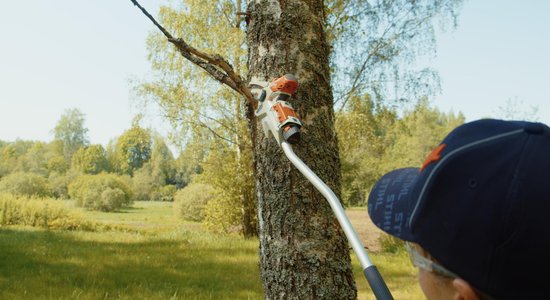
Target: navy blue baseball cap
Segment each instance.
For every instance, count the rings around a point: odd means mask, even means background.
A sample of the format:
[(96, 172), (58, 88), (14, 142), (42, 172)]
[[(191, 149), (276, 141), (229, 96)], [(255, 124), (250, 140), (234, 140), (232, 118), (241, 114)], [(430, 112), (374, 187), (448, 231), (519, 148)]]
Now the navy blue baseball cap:
[(507, 121), (486, 119), (463, 124), (452, 131), (428, 157), (422, 168), (407, 168), (395, 170), (385, 175), (378, 181), (369, 195), (368, 212), (373, 222), (384, 231), (403, 240), (419, 244), (445, 267), (481, 291), (499, 299), (549, 299), (550, 282), (550, 128), (544, 124), (518, 121)]

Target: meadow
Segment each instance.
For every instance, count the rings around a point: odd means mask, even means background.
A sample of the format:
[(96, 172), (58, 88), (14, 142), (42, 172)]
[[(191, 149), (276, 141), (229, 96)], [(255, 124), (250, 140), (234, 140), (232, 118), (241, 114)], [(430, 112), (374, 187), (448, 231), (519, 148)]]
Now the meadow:
[[(105, 225), (96, 230), (56, 230), (16, 225), (0, 226), (0, 299), (263, 299), (263, 293), (258, 268), (258, 239), (247, 240), (235, 235), (220, 235), (206, 232), (199, 223), (178, 221), (169, 202), (136, 202), (133, 207), (112, 213), (92, 212), (73, 207), (73, 203), (67, 200), (66, 205), (72, 210), (78, 210), (87, 219)], [(376, 252), (370, 254), (386, 280), (396, 299), (423, 299), (416, 281), (414, 268), (410, 265), (406, 253), (399, 251), (395, 253)], [(374, 299), (362, 275), (360, 265), (353, 258), (354, 270), (360, 299)]]

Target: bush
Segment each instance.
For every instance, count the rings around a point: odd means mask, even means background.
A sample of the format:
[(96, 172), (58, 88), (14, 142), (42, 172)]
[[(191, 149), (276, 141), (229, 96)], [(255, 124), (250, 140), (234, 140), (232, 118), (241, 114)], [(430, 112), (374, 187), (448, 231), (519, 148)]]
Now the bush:
[(77, 206), (83, 207), (94, 210), (107, 211), (113, 211), (125, 206), (132, 204), (132, 192), (125, 180), (118, 177), (116, 175), (102, 173), (104, 174), (92, 175), (83, 175), (74, 180), (69, 186), (68, 189), (69, 196), (74, 199)]
[(405, 243), (404, 241), (390, 235), (386, 234), (382, 234), (379, 238), (379, 240), (380, 246), (383, 252), (391, 253), (395, 253), (406, 250), (405, 249)]
[(204, 207), (215, 195), (214, 189), (210, 185), (198, 183), (192, 183), (184, 188), (176, 192), (174, 198), (174, 208), (177, 215), (188, 221), (200, 221), (204, 220)]
[(87, 221), (78, 214), (72, 211), (61, 202), (50, 198), (43, 198), (23, 196), (18, 196), (11, 194), (0, 194), (0, 225), (24, 225), (54, 229), (77, 230), (93, 230), (95, 226), (92, 222)]
[(134, 176), (132, 178), (132, 184), (134, 196), (134, 200), (142, 200), (147, 201), (152, 200), (151, 198), (154, 190), (155, 182), (154, 178), (150, 174), (150, 164), (146, 164), (141, 168), (134, 172)]
[(174, 197), (176, 193), (177, 190), (175, 185), (164, 185), (166, 186), (162, 186), (151, 193), (150, 200), (155, 201), (174, 201)]
[(33, 173), (28, 173), (16, 172), (18, 173), (13, 173), (5, 177), (0, 180), (0, 192), (10, 193), (14, 195), (26, 196), (30, 196), (47, 197), (51, 195), (51, 192), (48, 186), (47, 180), (41, 176)]
[(60, 199), (69, 199), (68, 190), (68, 185), (75, 179), (80, 175), (80, 172), (70, 171), (68, 173), (62, 174), (55, 172), (51, 173), (48, 179), (48, 185), (53, 197)]

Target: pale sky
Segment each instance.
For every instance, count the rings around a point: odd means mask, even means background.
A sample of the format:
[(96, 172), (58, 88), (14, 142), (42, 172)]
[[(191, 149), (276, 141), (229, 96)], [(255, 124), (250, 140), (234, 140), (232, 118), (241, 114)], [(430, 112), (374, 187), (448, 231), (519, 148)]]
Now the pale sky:
[[(105, 145), (111, 138), (119, 135), (130, 126), (133, 115), (140, 111), (138, 103), (132, 97), (130, 80), (146, 77), (150, 69), (146, 57), (145, 40), (148, 33), (156, 28), (127, 0), (57, 0), (53, 1), (35, 0), (3, 1), (0, 15), (0, 140), (11, 141), (17, 139), (50, 141), (53, 137), (51, 132), (64, 110), (77, 107), (85, 114), (91, 142)], [(459, 18), (459, 26), (455, 31), (438, 34), (438, 57), (430, 64), (438, 70), (442, 79), (442, 94), (433, 98), (432, 103), (443, 111), (462, 111), (468, 120), (493, 116), (510, 98), (523, 106), (516, 108), (520, 112), (528, 112), (532, 106), (538, 107), (537, 119), (550, 124), (550, 7), (550, 0), (517, 1), (507, 0), (471, 0), (465, 2)], [(168, 125), (157, 117), (158, 113), (149, 111), (145, 125), (154, 127), (161, 132), (166, 132)], [(141, 4), (156, 16), (158, 7), (166, 1), (140, 0)]]

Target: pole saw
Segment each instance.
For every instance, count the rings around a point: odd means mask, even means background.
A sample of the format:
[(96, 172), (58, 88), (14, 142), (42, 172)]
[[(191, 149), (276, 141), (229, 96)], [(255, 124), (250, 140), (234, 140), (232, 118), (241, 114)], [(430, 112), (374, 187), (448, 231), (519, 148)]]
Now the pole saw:
[(363, 269), (364, 274), (375, 295), (378, 300), (392, 300), (393, 298), (379, 271), (369, 258), (364, 246), (350, 222), (339, 200), (334, 193), (293, 151), (292, 145), (300, 142), (300, 130), (302, 123), (293, 108), (287, 101), (297, 89), (299, 85), (296, 76), (287, 74), (271, 82), (252, 80), (250, 84), (251, 92), (258, 101), (259, 105), (255, 113), (261, 122), (264, 133), (267, 137), (273, 136), (281, 147), (287, 157), (292, 163), (319, 191), (328, 201), (339, 223), (358, 258)]

